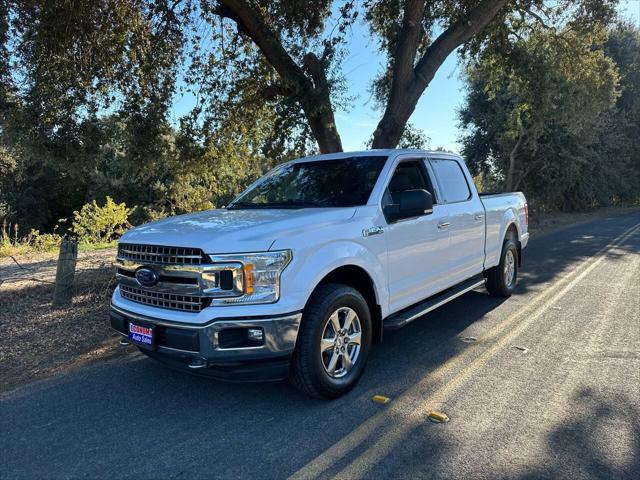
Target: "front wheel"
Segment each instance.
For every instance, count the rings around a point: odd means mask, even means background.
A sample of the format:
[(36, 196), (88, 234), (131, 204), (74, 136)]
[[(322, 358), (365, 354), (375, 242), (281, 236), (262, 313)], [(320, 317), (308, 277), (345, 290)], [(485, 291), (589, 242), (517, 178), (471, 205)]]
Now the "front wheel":
[(340, 284), (326, 284), (320, 286), (314, 293), (304, 311), (296, 348), (293, 355), (291, 379), (294, 386), (311, 396), (322, 398), (336, 398), (350, 390), (357, 382), (364, 370), (371, 344), (372, 323), (369, 308), (363, 296), (354, 288)]
[(500, 261), (498, 266), (490, 269), (485, 273), (487, 278), (486, 287), (490, 294), (500, 297), (509, 297), (515, 289), (518, 271), (518, 252), (516, 244), (512, 238), (507, 238), (504, 243), (501, 254)]

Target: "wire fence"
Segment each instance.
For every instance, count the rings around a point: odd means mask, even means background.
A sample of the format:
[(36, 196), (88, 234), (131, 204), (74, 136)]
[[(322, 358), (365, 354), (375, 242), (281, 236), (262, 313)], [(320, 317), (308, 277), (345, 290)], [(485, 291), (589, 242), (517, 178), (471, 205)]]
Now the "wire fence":
[[(58, 262), (58, 254), (40, 254), (13, 256), (8, 256), (0, 259), (0, 292), (14, 291), (39, 285), (54, 287)], [(115, 270), (114, 263), (116, 252), (115, 248), (102, 250), (79, 252), (77, 257), (73, 287), (76, 293), (84, 295), (92, 295), (109, 294), (115, 287)]]

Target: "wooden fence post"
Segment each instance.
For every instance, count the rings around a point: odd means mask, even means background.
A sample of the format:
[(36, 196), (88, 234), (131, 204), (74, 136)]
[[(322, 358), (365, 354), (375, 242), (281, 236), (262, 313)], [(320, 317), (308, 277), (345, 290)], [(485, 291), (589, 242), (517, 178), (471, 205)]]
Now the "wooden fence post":
[(53, 303), (54, 307), (68, 307), (72, 305), (73, 291), (73, 283), (77, 257), (77, 243), (66, 237), (61, 242), (56, 274), (55, 287)]

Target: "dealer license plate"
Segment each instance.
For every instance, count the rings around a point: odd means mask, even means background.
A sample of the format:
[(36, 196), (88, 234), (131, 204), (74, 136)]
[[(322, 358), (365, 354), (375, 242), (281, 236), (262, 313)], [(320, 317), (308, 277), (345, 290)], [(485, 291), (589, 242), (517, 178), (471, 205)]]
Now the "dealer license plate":
[(152, 326), (148, 326), (138, 325), (134, 323), (129, 323), (129, 328), (128, 337), (130, 341), (143, 348), (149, 349), (151, 350), (155, 348), (154, 327)]

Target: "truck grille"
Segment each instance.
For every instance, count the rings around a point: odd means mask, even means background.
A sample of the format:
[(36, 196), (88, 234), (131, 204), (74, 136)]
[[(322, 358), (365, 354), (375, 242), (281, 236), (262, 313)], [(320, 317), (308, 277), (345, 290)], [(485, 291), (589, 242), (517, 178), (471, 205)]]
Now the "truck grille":
[(120, 293), (122, 297), (135, 302), (158, 307), (183, 311), (194, 312), (199, 312), (209, 304), (210, 299), (204, 297), (181, 295), (151, 291), (136, 288), (126, 285), (120, 284)]
[(206, 262), (206, 257), (200, 249), (180, 247), (158, 246), (153, 245), (120, 243), (118, 246), (118, 259), (138, 263), (151, 264), (198, 265)]

